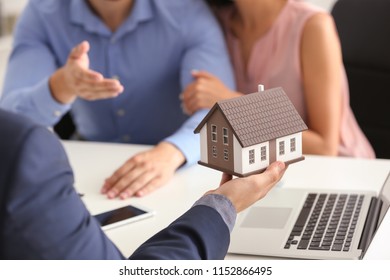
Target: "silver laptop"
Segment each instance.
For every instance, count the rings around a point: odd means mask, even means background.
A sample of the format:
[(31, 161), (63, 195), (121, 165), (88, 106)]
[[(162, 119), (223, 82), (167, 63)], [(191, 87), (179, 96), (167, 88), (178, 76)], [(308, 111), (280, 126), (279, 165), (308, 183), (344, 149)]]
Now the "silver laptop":
[(390, 204), (390, 173), (386, 179), (378, 196), (373, 192), (329, 191), (298, 189), (291, 189), (275, 188), (269, 192), (267, 196), (251, 207), (238, 215), (236, 225), (232, 233), (229, 253), (257, 255), (289, 258), (310, 259), (362, 259)]

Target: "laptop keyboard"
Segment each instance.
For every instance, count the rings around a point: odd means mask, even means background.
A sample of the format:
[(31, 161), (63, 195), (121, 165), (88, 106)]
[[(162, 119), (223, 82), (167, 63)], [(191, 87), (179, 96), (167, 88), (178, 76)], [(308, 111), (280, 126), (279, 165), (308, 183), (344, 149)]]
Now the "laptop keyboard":
[(295, 248), (299, 250), (312, 250), (349, 251), (351, 243), (363, 202), (364, 195), (350, 194), (321, 194), (309, 193), (307, 198), (284, 248), (287, 249)]

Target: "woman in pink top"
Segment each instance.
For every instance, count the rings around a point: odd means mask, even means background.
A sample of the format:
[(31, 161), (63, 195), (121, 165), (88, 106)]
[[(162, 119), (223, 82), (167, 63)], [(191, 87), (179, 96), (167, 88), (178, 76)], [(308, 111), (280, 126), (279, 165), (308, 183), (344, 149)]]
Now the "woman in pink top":
[(201, 108), (211, 108), (218, 100), (230, 98), (257, 91), (258, 84), (263, 84), (265, 88), (282, 87), (310, 129), (303, 133), (303, 152), (307, 154), (337, 155), (370, 158), (375, 158), (374, 151), (358, 125), (349, 105), (349, 93), (347, 79), (343, 65), (339, 40), (333, 19), (328, 13), (302, 1), (292, 0), (208, 0), (216, 11), (224, 30), (235, 74), (238, 91), (230, 90), (215, 77), (204, 71), (194, 71), (194, 82), (186, 88), (182, 95), (184, 110), (190, 114)]

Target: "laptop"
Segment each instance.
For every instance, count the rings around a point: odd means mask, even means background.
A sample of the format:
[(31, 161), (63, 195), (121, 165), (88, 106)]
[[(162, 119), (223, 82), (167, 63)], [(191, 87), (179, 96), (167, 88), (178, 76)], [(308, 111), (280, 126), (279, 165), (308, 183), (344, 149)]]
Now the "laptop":
[(378, 196), (373, 192), (365, 192), (359, 191), (355, 192), (338, 190), (326, 191), (318, 190), (273, 188), (267, 196), (238, 215), (236, 224), (231, 236), (231, 242), (228, 252), (231, 253), (302, 259), (362, 259), (376, 231), (384, 217), (390, 205), (390, 173), (389, 173)]

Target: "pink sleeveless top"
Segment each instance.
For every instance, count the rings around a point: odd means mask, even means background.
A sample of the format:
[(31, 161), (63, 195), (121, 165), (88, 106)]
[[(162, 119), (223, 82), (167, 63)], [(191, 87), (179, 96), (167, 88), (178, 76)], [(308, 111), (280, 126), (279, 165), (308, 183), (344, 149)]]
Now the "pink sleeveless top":
[[(235, 71), (235, 75), (238, 91), (245, 93), (251, 93), (257, 91), (258, 84), (263, 84), (266, 89), (277, 87), (282, 87), (293, 103), (305, 122), (307, 122), (307, 116), (301, 72), (300, 53), (300, 42), (304, 26), (308, 19), (315, 14), (323, 11), (311, 5), (300, 1), (288, 0), (286, 5), (269, 31), (255, 43), (246, 69), (245, 70), (241, 56), (239, 42), (235, 36), (226, 28), (226, 24), (231, 15), (232, 11), (228, 9), (221, 12), (220, 16), (225, 33), (228, 46), (233, 66)], [(344, 69), (342, 87), (339, 93), (343, 95), (342, 122), (341, 127), (339, 153), (340, 156), (347, 156), (365, 158), (375, 158), (375, 154), (370, 144), (361, 130), (349, 105), (349, 92), (347, 78)]]

